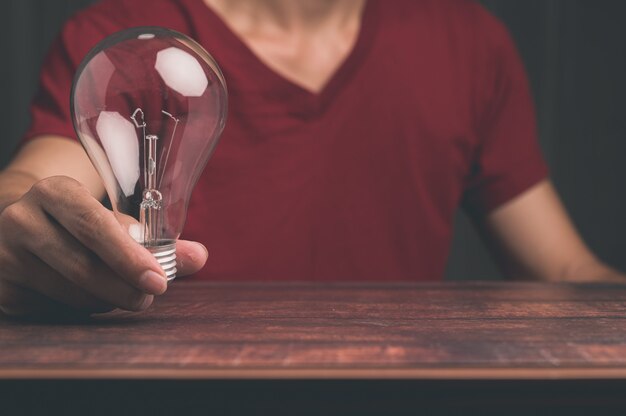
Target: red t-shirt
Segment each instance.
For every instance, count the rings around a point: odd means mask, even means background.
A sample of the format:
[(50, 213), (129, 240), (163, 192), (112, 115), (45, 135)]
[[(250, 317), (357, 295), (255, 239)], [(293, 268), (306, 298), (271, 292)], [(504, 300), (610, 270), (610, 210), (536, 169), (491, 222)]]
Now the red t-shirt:
[(432, 280), (442, 278), (450, 243), (454, 214), (460, 204), (474, 215), (483, 216), (547, 176), (547, 171), (537, 144), (533, 106), (523, 66), (503, 25), (473, 1), (435, 0), (369, 1), (364, 12), (361, 30), (353, 51), (319, 94), (312, 93), (278, 75), (261, 62), (202, 0), (107, 0), (80, 13), (68, 21), (43, 66), (40, 90), (32, 105), (32, 124), (24, 140), (46, 133), (75, 138), (69, 111), (69, 96), (74, 71), (87, 52), (106, 35), (131, 26), (163, 26), (185, 33), (203, 45), (221, 65), (230, 91), (229, 119), (221, 140), (192, 196), (183, 237), (203, 242), (211, 253), (208, 264), (196, 277), (226, 280)]

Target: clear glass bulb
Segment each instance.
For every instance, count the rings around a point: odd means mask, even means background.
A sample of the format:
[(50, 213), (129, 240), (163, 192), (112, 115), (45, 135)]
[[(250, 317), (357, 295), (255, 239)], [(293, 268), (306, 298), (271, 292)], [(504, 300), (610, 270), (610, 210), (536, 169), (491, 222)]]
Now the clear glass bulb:
[(227, 115), (227, 91), (224, 78), (215, 60), (197, 43), (181, 33), (159, 27), (138, 27), (118, 32), (105, 39), (89, 52), (79, 67), (74, 80), (71, 96), (71, 105), (74, 127), (86, 151), (102, 179), (116, 217), (134, 239), (154, 254), (171, 281), (176, 275), (176, 261), (175, 244), (182, 231), (186, 219), (188, 204), (192, 191), (224, 128)]

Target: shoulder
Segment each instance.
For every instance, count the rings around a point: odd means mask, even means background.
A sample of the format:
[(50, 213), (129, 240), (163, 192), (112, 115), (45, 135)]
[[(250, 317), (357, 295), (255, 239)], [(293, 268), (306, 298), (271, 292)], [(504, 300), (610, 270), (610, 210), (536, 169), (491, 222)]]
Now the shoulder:
[(435, 34), (446, 34), (461, 41), (482, 41), (497, 42), (505, 41), (508, 37), (507, 29), (501, 21), (476, 0), (397, 0), (393, 2), (384, 2), (380, 2), (389, 24), (423, 34), (425, 29)]
[(430, 56), (445, 56), (448, 62), (454, 62), (458, 65), (465, 66), (473, 75), (490, 77), (503, 66), (503, 62), (517, 62), (517, 48), (505, 24), (476, 0), (397, 0), (393, 2), (384, 2), (384, 24), (387, 28), (388, 36), (391, 41), (409, 47), (414, 44), (421, 46), (420, 53), (426, 48)]
[(180, 0), (103, 0), (76, 13), (65, 22), (60, 34), (60, 41), (65, 49), (67, 54), (72, 61), (80, 61), (84, 55), (100, 41), (111, 34), (130, 27), (145, 26), (162, 26), (182, 32), (188, 32), (188, 23), (184, 6)]
[(70, 21), (79, 22), (83, 22), (100, 25), (104, 23), (115, 24), (122, 27), (149, 25), (178, 26), (186, 24), (186, 9), (185, 2), (180, 0), (101, 0), (93, 5), (80, 11), (73, 16)]
[(396, 0), (392, 2), (382, 2), (382, 0), (376, 0), (381, 2), (381, 6), (395, 15), (395, 16), (404, 20), (420, 18), (433, 18), (445, 21), (458, 23), (463, 22), (467, 24), (490, 22), (494, 23), (498, 21), (485, 7), (475, 0)]

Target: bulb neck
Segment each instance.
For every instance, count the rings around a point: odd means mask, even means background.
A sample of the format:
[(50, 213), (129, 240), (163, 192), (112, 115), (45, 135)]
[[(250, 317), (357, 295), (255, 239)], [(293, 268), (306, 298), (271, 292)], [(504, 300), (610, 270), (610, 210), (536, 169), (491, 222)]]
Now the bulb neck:
[(177, 270), (176, 267), (176, 246), (175, 242), (170, 244), (154, 246), (146, 246), (146, 249), (151, 252), (156, 259), (159, 263), (166, 274), (167, 280), (169, 282), (175, 279)]

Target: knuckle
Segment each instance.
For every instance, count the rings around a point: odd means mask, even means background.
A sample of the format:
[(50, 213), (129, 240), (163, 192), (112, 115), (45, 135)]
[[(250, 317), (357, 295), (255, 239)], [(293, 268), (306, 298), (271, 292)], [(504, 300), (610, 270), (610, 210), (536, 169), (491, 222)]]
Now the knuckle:
[(86, 208), (79, 212), (78, 216), (82, 222), (86, 225), (90, 225), (95, 227), (99, 225), (103, 222), (103, 216), (100, 210), (95, 208)]
[(102, 274), (103, 266), (102, 262), (94, 253), (78, 250), (75, 252), (68, 253), (59, 269), (62, 276), (66, 279), (79, 287), (88, 287), (93, 276), (99, 276)]
[(4, 231), (16, 230), (27, 228), (32, 221), (27, 208), (22, 203), (16, 202), (6, 207), (2, 212), (0, 216), (0, 229)]
[(44, 178), (33, 185), (29, 193), (35, 196), (37, 199), (45, 201), (52, 201), (57, 200), (62, 197), (66, 198), (71, 197), (77, 193), (89, 192), (84, 186), (77, 181), (71, 178), (63, 176), (51, 176), (53, 177)]
[(53, 195), (58, 194), (58, 182), (57, 178), (52, 177), (50, 178), (46, 178), (39, 181), (32, 186), (30, 193), (42, 199), (49, 199)]
[(76, 253), (71, 253), (67, 258), (66, 268), (65, 273), (75, 282), (82, 277), (87, 276), (93, 273), (96, 267), (94, 260), (88, 256), (81, 255)]
[(98, 240), (101, 236), (106, 226), (107, 219), (106, 216), (107, 212), (102, 212), (103, 209), (97, 208), (86, 208), (79, 211), (76, 216), (77, 224), (76, 230), (80, 235), (78, 236), (81, 241), (91, 241)]

